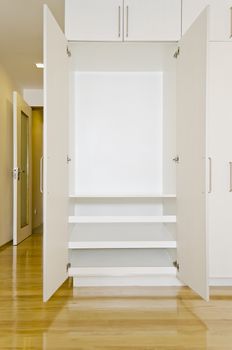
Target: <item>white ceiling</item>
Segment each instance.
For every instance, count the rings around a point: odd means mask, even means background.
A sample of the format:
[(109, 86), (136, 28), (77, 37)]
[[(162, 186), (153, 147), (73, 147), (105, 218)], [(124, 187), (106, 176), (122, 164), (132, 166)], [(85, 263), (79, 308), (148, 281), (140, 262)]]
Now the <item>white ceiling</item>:
[(43, 81), (43, 70), (35, 67), (35, 62), (42, 62), (43, 52), (43, 4), (46, 3), (54, 15), (63, 30), (64, 24), (64, 0), (0, 0), (0, 62), (5, 68), (8, 73), (18, 86), (20, 88), (42, 88)]

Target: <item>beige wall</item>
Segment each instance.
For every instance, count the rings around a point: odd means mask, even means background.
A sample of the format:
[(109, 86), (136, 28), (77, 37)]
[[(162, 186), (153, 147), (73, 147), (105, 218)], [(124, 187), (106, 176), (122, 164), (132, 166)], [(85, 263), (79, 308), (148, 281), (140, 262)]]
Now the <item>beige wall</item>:
[(13, 115), (12, 96), (14, 88), (13, 84), (11, 80), (7, 74), (2, 66), (0, 64), (0, 246), (12, 240), (13, 234), (13, 221), (12, 223), (13, 217), (12, 213), (13, 201), (13, 180), (12, 176), (13, 162)]
[(42, 224), (43, 220), (42, 194), (40, 192), (40, 160), (42, 156), (43, 152), (43, 108), (33, 108), (32, 113), (32, 230), (38, 227)]

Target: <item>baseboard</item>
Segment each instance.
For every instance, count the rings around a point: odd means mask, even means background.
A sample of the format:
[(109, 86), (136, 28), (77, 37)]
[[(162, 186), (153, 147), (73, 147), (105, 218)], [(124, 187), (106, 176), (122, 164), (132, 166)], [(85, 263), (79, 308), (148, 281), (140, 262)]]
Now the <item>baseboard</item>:
[(40, 225), (32, 229), (32, 233), (43, 233), (43, 224)]
[[(185, 286), (176, 276), (172, 274), (168, 275), (134, 275), (112, 276), (97, 275), (93, 276), (88, 275), (84, 276), (83, 274), (80, 276), (73, 276), (73, 287), (104, 287), (109, 286), (107, 287), (126, 286), (139, 286), (143, 287), (150, 286)], [(213, 287), (214, 286), (225, 286), (232, 287), (232, 278), (210, 278), (209, 285)]]
[(10, 246), (14, 245), (13, 244), (13, 240), (11, 240), (7, 242), (2, 244), (1, 246), (0, 244), (0, 251), (2, 251)]
[(109, 286), (107, 287), (120, 286), (182, 286), (183, 284), (178, 280), (176, 276), (171, 275), (167, 275), (163, 276), (161, 275), (141, 276), (130, 275), (126, 276), (89, 276), (73, 277), (73, 287), (104, 287)]
[(210, 283), (209, 281), (210, 286), (232, 286), (232, 278), (210, 278)]

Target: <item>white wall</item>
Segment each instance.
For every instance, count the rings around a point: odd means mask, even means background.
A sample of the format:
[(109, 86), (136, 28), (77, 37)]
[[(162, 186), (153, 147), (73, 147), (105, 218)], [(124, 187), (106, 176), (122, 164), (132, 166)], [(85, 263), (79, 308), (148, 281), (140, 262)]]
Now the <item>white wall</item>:
[(43, 89), (24, 89), (23, 92), (23, 97), (25, 101), (26, 101), (29, 106), (34, 107), (41, 107), (44, 105), (43, 96)]
[(74, 83), (75, 107), (75, 120), (73, 125), (75, 129), (74, 150), (73, 158), (75, 163), (75, 186), (72, 192), (101, 194), (120, 193), (125, 194), (149, 194), (162, 192), (162, 155), (163, 101), (163, 77), (161, 72), (88, 72), (75, 73)]
[(13, 224), (12, 222), (13, 218), (12, 214), (13, 198), (13, 180), (12, 176), (13, 164), (13, 116), (12, 95), (14, 88), (13, 84), (11, 80), (2, 66), (0, 64), (0, 79), (1, 83), (0, 90), (0, 246), (12, 240), (12, 228)]

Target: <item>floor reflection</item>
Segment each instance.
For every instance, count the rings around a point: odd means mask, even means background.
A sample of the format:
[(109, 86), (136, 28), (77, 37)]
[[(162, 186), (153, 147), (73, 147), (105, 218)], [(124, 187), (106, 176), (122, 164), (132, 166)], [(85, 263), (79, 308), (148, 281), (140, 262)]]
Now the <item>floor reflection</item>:
[(130, 287), (126, 288), (80, 288), (73, 291), (71, 279), (66, 282), (46, 305), (42, 301), (42, 235), (36, 233), (16, 247), (9, 245), (0, 250), (0, 349), (78, 349), (82, 350), (89, 349), (111, 350), (122, 349), (141, 350), (160, 349), (179, 350), (186, 349), (191, 350), (216, 349), (225, 350), (232, 349), (232, 289), (212, 289), (211, 301), (207, 304), (187, 288)]

